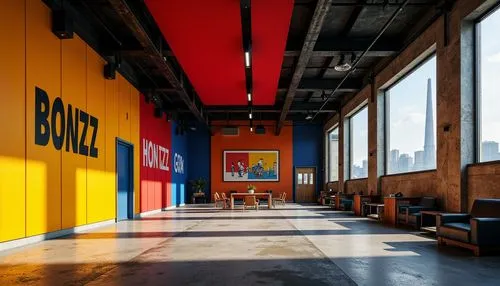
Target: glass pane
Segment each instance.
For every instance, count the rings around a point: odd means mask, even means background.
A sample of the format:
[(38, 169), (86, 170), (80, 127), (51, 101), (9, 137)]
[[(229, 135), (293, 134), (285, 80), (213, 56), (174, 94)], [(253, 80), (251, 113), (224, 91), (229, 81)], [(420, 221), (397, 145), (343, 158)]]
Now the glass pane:
[(309, 174), (305, 173), (303, 175), (304, 181), (303, 179), (303, 184), (308, 184), (308, 175)]
[(309, 178), (309, 184), (313, 185), (313, 173), (310, 173)]
[(297, 183), (300, 184), (302, 184), (303, 180), (303, 178), (302, 173), (298, 173)]
[(367, 159), (368, 153), (368, 132), (367, 128), (368, 118), (367, 119), (368, 113), (366, 106), (359, 111), (359, 112), (352, 116), (350, 120), (351, 128), (351, 160), (350, 158), (351, 164), (351, 179), (362, 178), (366, 178), (368, 174), (368, 163)]
[(387, 137), (387, 174), (391, 174), (434, 169), (436, 169), (436, 57), (432, 56), (409, 74), (385, 92), (386, 106), (386, 119), (388, 124)]
[(339, 131), (337, 127), (330, 132), (328, 134), (328, 172), (328, 176), (329, 181), (338, 181), (338, 159), (339, 153), (338, 155), (339, 143), (339, 135), (338, 133)]
[(497, 10), (479, 23), (478, 35), (480, 35), (479, 39), (479, 60), (480, 66), (479, 71), (480, 89), (479, 87), (480, 107), (480, 161), (484, 162), (496, 160), (500, 160), (499, 144), (500, 140), (500, 112), (498, 112), (500, 105), (500, 94), (498, 90), (498, 80), (500, 76), (500, 38), (498, 35), (498, 29), (500, 26), (500, 10)]

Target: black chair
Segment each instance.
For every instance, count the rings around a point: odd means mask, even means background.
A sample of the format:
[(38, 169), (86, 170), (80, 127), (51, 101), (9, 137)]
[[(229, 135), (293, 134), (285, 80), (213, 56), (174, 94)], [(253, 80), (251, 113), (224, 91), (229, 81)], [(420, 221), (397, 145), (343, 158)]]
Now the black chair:
[(472, 209), (470, 214), (461, 214), (445, 213), (441, 214), (436, 217), (437, 236), (439, 245), (443, 245), (448, 244), (463, 247), (474, 251), (474, 255), (479, 256), (482, 249), (487, 248), (500, 247), (500, 199), (476, 199), (473, 204)]
[(436, 210), (436, 198), (432, 197), (423, 197), (420, 201), (418, 205), (400, 205), (398, 209), (398, 223), (403, 224), (409, 225), (415, 227), (416, 229), (420, 229), (421, 223), (421, 211), (428, 210)]

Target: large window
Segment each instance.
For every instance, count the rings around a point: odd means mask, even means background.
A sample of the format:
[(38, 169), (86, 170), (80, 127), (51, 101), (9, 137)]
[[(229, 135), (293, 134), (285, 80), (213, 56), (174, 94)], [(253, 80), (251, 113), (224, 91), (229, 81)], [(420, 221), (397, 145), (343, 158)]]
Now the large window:
[(500, 39), (498, 35), (498, 30), (500, 26), (500, 9), (496, 9), (477, 24), (477, 33), (478, 73), (478, 86), (477, 90), (478, 94), (478, 117), (479, 121), (478, 128), (478, 143), (480, 151), (479, 158), (479, 162), (484, 162), (496, 160), (500, 160), (499, 144), (500, 140), (500, 90), (498, 86), (498, 82), (500, 77)]
[(366, 107), (364, 107), (350, 118), (349, 122), (350, 126), (350, 131), (349, 129), (350, 137), (350, 179), (365, 178), (368, 176), (368, 159), (367, 161), (368, 153), (368, 112)]
[(412, 71), (385, 91), (386, 109), (386, 150), (387, 174), (392, 174), (436, 169), (436, 60), (435, 56), (431, 56)]
[(338, 166), (339, 144), (339, 131), (337, 127), (327, 133), (327, 140), (328, 156), (327, 160), (328, 172), (328, 181), (332, 182), (333, 181), (338, 181)]

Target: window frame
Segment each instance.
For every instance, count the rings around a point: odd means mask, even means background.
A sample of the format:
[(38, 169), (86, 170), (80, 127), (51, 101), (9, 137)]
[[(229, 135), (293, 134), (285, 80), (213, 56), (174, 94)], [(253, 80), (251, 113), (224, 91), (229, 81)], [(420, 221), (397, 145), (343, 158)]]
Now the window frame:
[[(348, 116), (348, 125), (349, 143), (348, 141), (349, 148), (348, 152), (349, 156), (349, 173), (348, 180), (367, 179), (368, 177), (368, 169), (367, 171), (367, 175), (366, 177), (358, 178), (353, 178), (353, 145), (353, 128), (352, 119), (362, 111), (366, 108), (366, 109), (368, 113), (368, 104), (365, 103), (360, 105)], [(369, 150), (366, 155), (367, 155), (366, 159), (368, 160), (368, 156)], [(367, 150), (368, 148), (368, 138), (367, 140)], [(367, 124), (368, 126), (368, 121)], [(367, 132), (368, 134), (368, 129)]]
[[(436, 163), (436, 168), (423, 170), (405, 172), (395, 173), (390, 174), (389, 169), (390, 141), (390, 122), (389, 118), (390, 110), (390, 101), (389, 97), (387, 93), (390, 89), (411, 75), (422, 66), (434, 57), (436, 58), (436, 87), (437, 85), (437, 53), (434, 49), (429, 55), (427, 55), (423, 58), (405, 73), (397, 78), (393, 83), (381, 90), (383, 94), (385, 106), (383, 118), (384, 122), (384, 176), (401, 175), (424, 172), (429, 171), (433, 171), (437, 170), (437, 162)], [(436, 139), (437, 137), (437, 117), (435, 120), (435, 127), (434, 129)], [(436, 110), (436, 118), (437, 116), (437, 102), (434, 102), (434, 107)], [(437, 161), (437, 147), (435, 157)], [(437, 89), (436, 92), (437, 95)]]
[(500, 13), (500, 3), (494, 5), (476, 19), (474, 20), (473, 39), (473, 45), (472, 45), (474, 57), (473, 67), (474, 99), (474, 116), (475, 122), (474, 126), (475, 130), (474, 151), (474, 162), (479, 164), (495, 162), (500, 162), (500, 160), (481, 161), (482, 145), (481, 138), (482, 140), (482, 122), (481, 118), (482, 112), (481, 83), (481, 22), (491, 15), (496, 12)]

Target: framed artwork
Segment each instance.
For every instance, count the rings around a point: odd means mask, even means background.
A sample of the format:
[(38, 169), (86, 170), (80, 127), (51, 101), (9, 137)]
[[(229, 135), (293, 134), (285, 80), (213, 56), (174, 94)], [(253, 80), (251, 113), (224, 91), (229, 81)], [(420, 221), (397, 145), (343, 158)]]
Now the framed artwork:
[(265, 181), (269, 182), (275, 181), (279, 181), (279, 151), (275, 150), (233, 150), (229, 151), (223, 151), (223, 180), (226, 182), (238, 182), (261, 181)]

